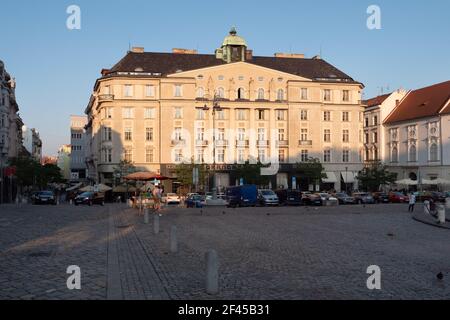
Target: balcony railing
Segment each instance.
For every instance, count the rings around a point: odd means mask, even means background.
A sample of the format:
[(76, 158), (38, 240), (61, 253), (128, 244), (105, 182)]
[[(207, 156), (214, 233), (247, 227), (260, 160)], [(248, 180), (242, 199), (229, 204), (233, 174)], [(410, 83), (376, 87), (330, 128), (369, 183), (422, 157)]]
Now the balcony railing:
[(114, 95), (110, 94), (102, 94), (98, 96), (99, 103), (100, 102), (113, 101), (114, 99)]
[(312, 146), (312, 140), (299, 140), (299, 146)]
[(289, 143), (287, 140), (280, 140), (276, 142), (277, 147), (288, 147)]
[(260, 147), (265, 146), (265, 147), (269, 146), (269, 141), (267, 140), (258, 140), (257, 142), (257, 146)]
[(209, 142), (206, 140), (196, 140), (195, 144), (197, 145), (195, 146), (200, 146), (204, 147), (208, 146)]
[(248, 147), (249, 145), (249, 141), (247, 140), (237, 140), (236, 143), (236, 147)]
[(215, 142), (215, 146), (218, 147), (224, 147), (228, 146), (228, 141), (226, 140), (216, 140)]
[(171, 141), (172, 146), (179, 145), (183, 145), (187, 142), (185, 140), (181, 139), (175, 139)]

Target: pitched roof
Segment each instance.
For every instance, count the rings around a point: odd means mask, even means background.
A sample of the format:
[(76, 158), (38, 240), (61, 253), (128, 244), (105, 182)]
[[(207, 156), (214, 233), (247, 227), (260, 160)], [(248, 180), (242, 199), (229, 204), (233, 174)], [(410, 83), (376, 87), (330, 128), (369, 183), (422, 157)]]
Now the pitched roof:
[(367, 108), (380, 105), (392, 94), (390, 93), (388, 94), (382, 95), (366, 100), (363, 101), (363, 103)]
[(412, 91), (404, 99), (394, 110), (392, 114), (385, 121), (386, 124), (432, 116), (445, 113), (450, 113), (450, 107), (446, 107), (446, 109), (441, 111), (441, 110), (450, 99), (450, 81), (449, 81)]
[[(223, 60), (217, 59), (215, 55), (199, 54), (188, 54), (158, 53), (148, 52), (142, 53), (128, 52), (126, 56), (119, 61), (108, 73), (127, 72), (136, 72), (136, 70), (141, 70), (146, 73), (159, 73), (163, 76), (181, 71), (186, 71), (227, 64)], [(292, 74), (314, 80), (322, 80), (358, 83), (349, 76), (322, 59), (301, 59), (291, 58), (269, 57), (254, 56), (251, 60), (245, 61), (248, 63)]]

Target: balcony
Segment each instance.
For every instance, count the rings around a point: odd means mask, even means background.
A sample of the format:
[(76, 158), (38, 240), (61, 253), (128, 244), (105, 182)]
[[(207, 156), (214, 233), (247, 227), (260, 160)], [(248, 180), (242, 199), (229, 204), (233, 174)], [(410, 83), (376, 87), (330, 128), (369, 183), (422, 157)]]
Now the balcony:
[(110, 94), (102, 94), (98, 96), (99, 103), (100, 102), (107, 102), (114, 101), (114, 95)]
[(268, 147), (269, 145), (269, 141), (267, 140), (258, 140), (257, 142), (257, 146), (260, 147)]
[(174, 146), (181, 145), (185, 145), (186, 143), (186, 141), (182, 139), (175, 139), (171, 141), (171, 145)]
[(209, 144), (210, 143), (206, 140), (196, 140), (195, 143), (196, 146), (199, 147), (207, 147)]
[(228, 146), (228, 141), (226, 140), (216, 140), (215, 143), (215, 147), (224, 147)]
[(249, 141), (247, 140), (237, 140), (236, 143), (236, 147), (249, 147)]
[(299, 140), (299, 146), (312, 146), (312, 140)]
[(280, 140), (276, 142), (276, 146), (279, 148), (280, 147), (287, 147), (289, 146), (289, 142), (286, 140)]

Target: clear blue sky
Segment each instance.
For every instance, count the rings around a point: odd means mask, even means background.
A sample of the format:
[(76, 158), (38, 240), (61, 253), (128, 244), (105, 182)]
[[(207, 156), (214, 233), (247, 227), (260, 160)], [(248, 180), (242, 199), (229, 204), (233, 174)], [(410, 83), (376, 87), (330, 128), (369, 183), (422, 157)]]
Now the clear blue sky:
[[(305, 1), (301, 0), (253, 1), (229, 0), (225, 1), (189, 0), (156, 1), (150, 0), (71, 0), (8, 1), (0, 0), (2, 28), (0, 35), (0, 59), (4, 61), (8, 70), (17, 80), (17, 97), (22, 118), (27, 125), (38, 129), (44, 142), (44, 155), (55, 155), (60, 144), (69, 143), (69, 115), (83, 114), (96, 79), (101, 69), (110, 67), (123, 56), (131, 45), (145, 47), (146, 51), (170, 51), (173, 47), (196, 48), (202, 53), (213, 53), (233, 24), (237, 26), (239, 34), (245, 38), (255, 55), (272, 55), (276, 52), (288, 52), (305, 53), (308, 58), (322, 51), (323, 58), (366, 85), (365, 98), (380, 94), (381, 87), (414, 89), (450, 79), (450, 0), (411, 1), (401, 0), (351, 0)], [(72, 4), (80, 5), (82, 14), (82, 29), (71, 31), (66, 28), (66, 8)], [(370, 30), (366, 28), (367, 7), (372, 4), (380, 5), (382, 15), (382, 30)]]

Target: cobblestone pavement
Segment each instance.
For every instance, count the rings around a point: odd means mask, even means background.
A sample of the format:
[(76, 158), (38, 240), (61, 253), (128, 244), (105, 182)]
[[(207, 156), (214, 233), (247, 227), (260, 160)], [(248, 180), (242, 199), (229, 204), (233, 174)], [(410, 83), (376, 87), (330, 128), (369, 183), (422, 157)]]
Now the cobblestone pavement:
[[(160, 234), (153, 233), (153, 215), (146, 226), (142, 215), (135, 210), (113, 205), (102, 207), (40, 207), (24, 206), (19, 208), (0, 206), (0, 299), (254, 299), (450, 299), (450, 232), (414, 221), (404, 205), (385, 205), (306, 208), (251, 208), (233, 209), (219, 208), (187, 209), (174, 207), (165, 210), (160, 220)], [(211, 296), (205, 293), (205, 253), (210, 249), (216, 249), (220, 262), (220, 294)], [(66, 287), (66, 267), (73, 264), (80, 266), (82, 271), (82, 291), (69, 291)], [(381, 267), (382, 290), (372, 292), (366, 288), (367, 268), (370, 264)], [(179, 248), (177, 254), (169, 251), (170, 228), (177, 225)], [(436, 276), (441, 271), (444, 275), (443, 280), (437, 280)]]

